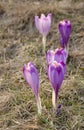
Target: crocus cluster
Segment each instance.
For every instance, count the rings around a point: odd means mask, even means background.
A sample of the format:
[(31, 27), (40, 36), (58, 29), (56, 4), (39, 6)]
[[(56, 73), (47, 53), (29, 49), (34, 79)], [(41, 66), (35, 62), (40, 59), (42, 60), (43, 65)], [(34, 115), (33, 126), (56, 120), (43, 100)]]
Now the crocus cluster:
[(56, 105), (58, 94), (59, 91), (62, 83), (63, 82), (66, 71), (66, 66), (67, 52), (65, 49), (58, 49), (58, 47), (55, 51), (51, 50), (48, 50), (46, 54), (47, 66), (47, 70), (49, 79), (51, 83), (53, 89), (52, 98), (52, 103), (54, 108), (56, 109)]
[[(48, 50), (46, 53), (47, 70), (48, 77), (52, 87), (52, 103), (55, 110), (56, 108), (57, 112), (58, 114), (59, 112), (60, 107), (61, 109), (61, 104), (60, 106), (59, 104), (57, 108), (57, 102), (58, 94), (60, 89), (66, 73), (66, 63), (68, 55), (68, 43), (71, 31), (71, 25), (70, 21), (66, 20), (62, 20), (64, 21), (60, 21), (58, 27), (60, 35), (60, 43), (61, 47), (60, 49), (58, 48), (54, 50)], [(40, 88), (39, 81), (39, 77), (38, 72), (35, 66), (32, 62), (29, 62), (27, 65), (25, 64), (24, 63), (23, 70), (24, 77), (27, 83), (28, 83), (32, 90), (35, 95), (37, 103), (38, 113), (41, 114), (41, 108), (42, 110), (41, 103), (39, 92), (39, 86)], [(51, 24), (52, 14), (50, 13), (46, 16), (43, 14), (41, 14), (41, 17), (35, 16), (35, 23), (36, 27), (38, 30), (43, 36), (43, 52), (45, 52), (46, 36), (48, 35), (50, 28)]]

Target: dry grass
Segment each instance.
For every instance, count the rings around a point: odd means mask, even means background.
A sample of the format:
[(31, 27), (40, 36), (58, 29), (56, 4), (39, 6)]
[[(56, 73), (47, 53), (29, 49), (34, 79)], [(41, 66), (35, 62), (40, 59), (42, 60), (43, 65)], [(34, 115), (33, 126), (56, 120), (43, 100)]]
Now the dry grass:
[[(84, 37), (84, 24), (83, 19), (84, 11), (83, 7), (84, 3), (78, 0), (68, 0), (70, 1), (61, 0), (56, 2), (52, 0), (49, 3), (48, 0), (39, 1), (41, 0), (21, 0), (23, 1), (17, 0), (11, 0), (7, 1), (0, 1), (1, 8), (0, 9), (0, 67), (0, 130), (83, 130), (84, 128), (84, 70), (84, 43), (83, 45)], [(70, 47), (69, 50), (69, 54), (67, 62), (67, 73), (61, 89), (59, 95), (59, 103), (62, 103), (62, 108), (60, 113), (57, 117), (55, 112), (52, 107), (51, 98), (52, 89), (46, 74), (46, 63), (45, 56), (42, 55), (42, 51), (41, 36), (37, 31), (34, 24), (34, 16), (43, 13), (48, 14), (46, 13), (51, 12), (53, 16), (52, 25), (50, 32), (47, 38), (47, 45), (46, 49), (54, 49), (59, 47), (59, 35), (57, 27), (58, 22), (63, 19), (69, 19), (72, 24), (72, 30), (71, 37), (69, 43)], [(36, 104), (34, 96), (31, 90), (27, 85), (23, 78), (22, 70), (23, 64), (28, 62), (31, 61), (36, 65), (39, 72), (40, 80), (40, 93), (43, 107), (42, 112), (42, 116), (38, 116), (37, 113)], [(4, 63), (4, 49), (5, 47), (6, 61)], [(1, 13), (1, 10), (5, 12)]]

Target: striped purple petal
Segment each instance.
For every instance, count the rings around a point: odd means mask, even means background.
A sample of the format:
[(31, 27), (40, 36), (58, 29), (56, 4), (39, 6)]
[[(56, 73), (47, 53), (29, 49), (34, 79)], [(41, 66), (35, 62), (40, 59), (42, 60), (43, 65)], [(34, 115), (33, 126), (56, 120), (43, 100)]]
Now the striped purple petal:
[(39, 78), (38, 73), (36, 68), (32, 62), (29, 62), (27, 65), (25, 64), (24, 63), (23, 70), (24, 77), (26, 81), (32, 89), (36, 97), (37, 98), (38, 98), (39, 88)]
[(66, 50), (62, 48), (60, 49), (57, 48), (54, 52), (53, 50), (48, 50), (46, 54), (47, 65), (48, 64), (49, 64), (53, 62), (54, 60), (58, 62), (58, 63), (63, 62), (64, 62), (65, 65), (66, 63), (67, 57), (68, 55)]
[(62, 69), (64, 69), (61, 63), (56, 63), (58, 62), (54, 61), (49, 65), (48, 70), (48, 76), (52, 86), (56, 94), (56, 101), (57, 99), (59, 90), (64, 79), (64, 70)]
[(61, 48), (62, 49), (56, 49), (55, 52), (55, 56), (54, 60), (56, 60), (58, 62), (64, 62), (66, 65), (67, 55), (67, 51), (65, 49)]
[(62, 47), (65, 48), (66, 47), (67, 49), (67, 46), (69, 39), (71, 31), (71, 24), (69, 20), (62, 20), (64, 21), (60, 21), (58, 27), (60, 34), (60, 42)]
[(42, 13), (40, 18), (37, 16), (35, 16), (35, 24), (38, 31), (44, 36), (45, 35), (46, 36), (49, 32), (51, 24), (52, 14), (50, 12), (47, 16), (47, 17), (43, 14)]

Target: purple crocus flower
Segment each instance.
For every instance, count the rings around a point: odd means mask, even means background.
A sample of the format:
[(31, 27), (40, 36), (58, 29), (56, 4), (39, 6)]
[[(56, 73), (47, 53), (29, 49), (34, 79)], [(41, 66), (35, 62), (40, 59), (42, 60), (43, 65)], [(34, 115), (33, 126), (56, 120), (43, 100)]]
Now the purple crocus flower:
[(58, 63), (55, 61), (53, 61), (50, 65), (49, 63), (48, 70), (48, 76), (52, 86), (53, 90), (52, 99), (53, 106), (56, 110), (56, 104), (59, 90), (61, 86), (64, 79), (64, 68), (62, 64), (63, 63)]
[(64, 49), (63, 48), (59, 49), (58, 48), (54, 51), (52, 50), (48, 50), (46, 54), (47, 65), (48, 64), (53, 63), (51, 62), (55, 60), (59, 63), (60, 62), (64, 62), (65, 65), (66, 63), (67, 55), (67, 51)]
[(35, 16), (35, 24), (38, 31), (42, 34), (43, 38), (42, 40), (43, 44), (43, 53), (45, 53), (46, 39), (47, 34), (48, 35), (50, 29), (52, 17), (52, 14), (50, 13), (46, 16), (43, 14), (42, 13), (40, 18), (37, 16)]
[(29, 85), (34, 93), (37, 101), (38, 113), (41, 114), (41, 103), (39, 95), (39, 78), (38, 73), (36, 68), (32, 62), (30, 62), (26, 65), (27, 64), (24, 64), (23, 69), (23, 74), (26, 81)]
[(51, 24), (52, 14), (50, 12), (47, 16), (47, 17), (43, 14), (42, 13), (40, 18), (37, 16), (35, 16), (35, 24), (38, 31), (44, 36), (45, 35), (46, 37), (49, 32)]
[(60, 39), (61, 47), (64, 48), (68, 49), (68, 43), (71, 31), (71, 24), (69, 20), (62, 20), (64, 21), (60, 21), (58, 27), (60, 34)]
[(64, 62), (64, 64), (66, 64), (67, 56), (67, 51), (65, 49), (61, 48), (62, 49), (56, 49), (55, 52), (55, 56), (54, 60), (55, 60), (59, 63), (60, 62)]

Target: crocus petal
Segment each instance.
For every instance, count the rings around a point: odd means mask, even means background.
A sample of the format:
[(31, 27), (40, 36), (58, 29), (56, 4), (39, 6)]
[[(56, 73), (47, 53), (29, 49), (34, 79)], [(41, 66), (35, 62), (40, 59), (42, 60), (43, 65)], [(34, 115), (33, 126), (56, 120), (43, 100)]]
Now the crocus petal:
[(64, 77), (64, 73), (63, 66), (59, 63), (58, 63), (55, 61), (54, 61), (49, 65), (48, 70), (48, 76), (54, 90), (56, 94), (56, 98), (57, 100), (58, 92), (59, 90), (63, 81)]
[(43, 14), (42, 13), (40, 18), (37, 17), (39, 16), (35, 16), (35, 23), (36, 27), (40, 33), (44, 36), (45, 35), (46, 36), (49, 32), (51, 24), (51, 14), (48, 14), (47, 17)]
[(32, 64), (34, 63), (29, 62), (28, 65), (24, 65), (23, 67), (23, 71), (24, 77), (26, 81), (32, 89), (35, 94), (36, 97), (38, 98), (39, 84), (39, 78), (38, 73), (36, 67)]
[(57, 48), (55, 51), (51, 50), (48, 50), (46, 54), (47, 65), (48, 64), (49, 64), (53, 62), (54, 60), (58, 62), (58, 63), (63, 62), (65, 63), (63, 64), (66, 64), (67, 56), (68, 55), (66, 50), (62, 48), (60, 49)]
[(70, 36), (71, 30), (71, 25), (70, 21), (66, 20), (62, 20), (64, 21), (60, 21), (59, 24), (58, 29), (59, 27), (60, 37), (60, 41), (61, 45), (63, 48), (67, 47), (68, 41)]
[(42, 35), (47, 35), (49, 31), (50, 27), (49, 22), (47, 18), (42, 18), (44, 19), (40, 19), (40, 29), (39, 30)]
[(60, 62), (61, 66), (62, 64), (64, 75), (66, 74), (66, 64), (64, 62)]
[(66, 20), (62, 20), (64, 21), (60, 21), (59, 26), (59, 30), (61, 34), (61, 35), (66, 37), (66, 35), (69, 36), (71, 32), (71, 25), (70, 21)]
[(49, 64), (53, 62), (54, 60), (54, 51), (52, 50), (48, 50), (46, 54), (47, 65), (48, 64)]
[(62, 48), (63, 49), (56, 49), (55, 52), (55, 56), (54, 60), (56, 60), (58, 62), (64, 62), (66, 65), (67, 55), (67, 51), (66, 50)]
[(35, 16), (35, 25), (37, 29), (38, 31), (39, 29), (39, 20), (38, 16)]
[(49, 25), (51, 25), (52, 19), (52, 14), (50, 12), (47, 16), (48, 22), (49, 20)]
[(67, 59), (68, 55), (68, 53), (66, 49), (62, 49), (63, 58), (63, 62), (66, 64)]

